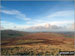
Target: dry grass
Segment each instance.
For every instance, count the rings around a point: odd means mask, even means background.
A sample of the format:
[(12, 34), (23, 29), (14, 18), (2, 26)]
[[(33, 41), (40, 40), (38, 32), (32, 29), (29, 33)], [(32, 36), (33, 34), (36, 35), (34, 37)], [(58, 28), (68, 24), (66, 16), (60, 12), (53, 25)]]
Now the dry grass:
[(6, 46), (1, 46), (4, 48), (1, 49), (1, 53), (4, 55), (55, 55), (59, 53), (59, 51), (75, 51), (75, 49), (73, 47), (66, 45), (47, 45), (43, 44), (39, 43), (41, 44), (37, 44), (27, 45), (20, 45), (8, 46), (4, 47)]

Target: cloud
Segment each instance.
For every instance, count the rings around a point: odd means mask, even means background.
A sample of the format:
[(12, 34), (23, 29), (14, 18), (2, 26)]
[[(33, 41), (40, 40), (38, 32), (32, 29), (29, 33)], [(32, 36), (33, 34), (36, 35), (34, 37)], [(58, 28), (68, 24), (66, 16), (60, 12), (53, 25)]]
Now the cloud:
[(47, 20), (49, 21), (45, 20), (39, 20), (41, 21), (37, 20), (32, 20), (34, 21), (28, 21), (27, 24), (31, 24), (32, 26), (43, 25), (47, 24), (48, 23), (52, 25), (65, 26), (63, 25), (71, 24), (75, 21), (72, 20), (64, 20), (60, 21), (62, 20), (58, 21), (51, 21)]
[[(69, 31), (73, 29), (69, 27), (73, 26), (71, 25), (72, 26), (68, 25), (66, 27), (62, 26), (58, 26), (58, 25), (60, 23), (54, 22), (58, 24), (55, 25), (56, 24), (46, 23), (40, 23), (42, 24), (39, 23), (35, 25), (30, 25), (32, 26), (28, 25), (30, 26), (24, 24), (22, 25), (11, 22), (5, 21), (1, 21), (1, 26), (4, 30), (5, 29), (17, 30), (24, 31), (59, 31), (63, 30), (64, 31), (69, 30)], [(65, 23), (67, 23), (66, 20)], [(64, 23), (64, 22), (63, 21), (63, 23)]]
[(27, 28), (27, 31), (33, 31), (31, 32), (40, 31), (44, 31), (49, 32), (52, 31), (52, 32), (56, 31), (54, 32), (59, 31), (71, 31), (73, 30), (66, 27), (54, 25), (48, 24), (44, 24), (46, 25), (41, 26), (43, 25), (34, 26), (30, 26), (32, 27)]
[(20, 12), (16, 10), (1, 10), (2, 13), (13, 15), (16, 14), (20, 14)]
[(49, 24), (54, 25), (62, 26), (73, 23), (74, 22), (73, 18), (74, 20), (74, 12), (71, 10), (67, 10), (69, 11), (58, 11), (51, 14), (47, 16), (45, 16), (41, 18), (30, 21), (27, 22), (27, 24), (38, 25), (43, 25), (47, 23), (51, 23)]
[(4, 29), (1, 25), (0, 28), (0, 30), (3, 30)]
[(74, 11), (69, 10), (67, 11), (58, 11), (54, 13), (47, 16), (49, 18), (60, 17), (68, 17), (66, 16), (70, 17), (68, 16), (74, 16)]
[(60, 26), (73, 23), (73, 21), (54, 21), (50, 23), (53, 25), (60, 25)]
[[(49, 24), (52, 25), (51, 27), (53, 27), (52, 29), (54, 29), (55, 30), (55, 28), (60, 29), (63, 28), (63, 30), (67, 28), (68, 29), (71, 30), (71, 28), (68, 27), (68, 24), (72, 24), (74, 22), (73, 20), (65, 20), (65, 18), (69, 18), (70, 15), (72, 17), (75, 15), (73, 14), (74, 12), (73, 11), (57, 11), (57, 12), (53, 13), (45, 17), (45, 16), (42, 19), (40, 18), (39, 19), (33, 19), (26, 17), (27, 16), (21, 12), (17, 10), (1, 10), (1, 12), (7, 14), (15, 16), (17, 18), (22, 20), (28, 20), (26, 21), (26, 24), (24, 24), (23, 25), (22, 24), (20, 25), (20, 24), (17, 24), (12, 22), (8, 22), (8, 21), (1, 21), (1, 24), (4, 29), (13, 29), (13, 30), (24, 30), (28, 28), (30, 29), (30, 28), (33, 29), (36, 28), (42, 30), (43, 29), (48, 31), (49, 29), (45, 29), (45, 26), (44, 25), (46, 24)], [(59, 20), (59, 19), (62, 19), (63, 18), (64, 20)], [(64, 25), (66, 25), (66, 27), (64, 28)], [(50, 19), (53, 19), (53, 21), (50, 20)], [(44, 26), (44, 28), (40, 26)], [(58, 19), (58, 20), (55, 20), (55, 19)], [(28, 24), (26, 25), (26, 24)], [(64, 18), (63, 17), (64, 17)]]
[(7, 21), (1, 21), (1, 27), (3, 27), (3, 29), (8, 29), (17, 30), (21, 30), (25, 29), (29, 27), (28, 25), (23, 25), (25, 24), (21, 25), (11, 22)]
[[(64, 21), (48, 21), (40, 20), (42, 21), (37, 20), (37, 21), (30, 22), (27, 24), (31, 24), (33, 25), (26, 30), (33, 31), (70, 31), (74, 29), (70, 28), (71, 27), (70, 24), (71, 24), (75, 21), (68, 21), (70, 20), (66, 21), (68, 20)], [(49, 27), (49, 25), (50, 25), (50, 26)]]
[(69, 28), (67, 29), (74, 30), (75, 32), (75, 23), (70, 24), (67, 28)]
[(19, 19), (26, 20), (31, 20), (31, 18), (26, 17), (26, 15), (17, 10), (1, 10), (1, 12), (6, 14), (13, 15), (17, 18)]

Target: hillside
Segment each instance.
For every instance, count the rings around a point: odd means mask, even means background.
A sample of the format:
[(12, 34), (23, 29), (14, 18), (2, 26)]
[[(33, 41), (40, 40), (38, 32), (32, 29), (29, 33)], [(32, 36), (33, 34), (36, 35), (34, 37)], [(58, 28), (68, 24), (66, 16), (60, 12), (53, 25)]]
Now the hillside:
[[(73, 38), (73, 34), (71, 32), (69, 33), (64, 34), (66, 33), (58, 33), (54, 32), (56, 33), (50, 32), (38, 32), (34, 33), (24, 32), (19, 31), (7, 30), (3, 30), (5, 31), (1, 31), (1, 33), (2, 45), (18, 45), (31, 44), (37, 43), (48, 44), (55, 45), (66, 44), (66, 41), (69, 42), (71, 41), (73, 44), (74, 39)], [(69, 36), (69, 37), (68, 38), (68, 36)]]
[(5, 40), (18, 37), (23, 36), (28, 34), (28, 32), (17, 31), (13, 30), (1, 30), (1, 40)]
[(50, 32), (35, 32), (37, 33), (33, 32), (35, 33), (23, 32), (19, 31), (7, 30), (3, 30), (5, 31), (1, 31), (1, 36), (2, 34), (1, 39), (2, 37), (1, 44), (1, 54), (4, 55), (40, 55), (38, 54), (42, 55), (45, 54), (54, 55), (58, 54), (60, 50), (63, 51), (75, 51), (74, 44), (74, 40), (75, 40), (72, 33), (70, 32), (69, 34), (69, 32), (65, 34), (65, 33)]

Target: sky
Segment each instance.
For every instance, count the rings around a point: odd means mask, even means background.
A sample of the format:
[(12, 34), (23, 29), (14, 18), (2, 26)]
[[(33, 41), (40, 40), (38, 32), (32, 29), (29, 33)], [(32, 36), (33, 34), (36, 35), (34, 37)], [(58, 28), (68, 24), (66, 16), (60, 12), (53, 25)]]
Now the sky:
[(65, 27), (66, 26), (67, 27), (74, 23), (74, 2), (72, 1), (1, 1), (1, 7), (0, 5), (1, 11), (1, 27), (5, 29), (13, 29), (17, 28), (19, 30), (28, 28), (34, 26), (42, 25), (49, 24), (59, 26)]

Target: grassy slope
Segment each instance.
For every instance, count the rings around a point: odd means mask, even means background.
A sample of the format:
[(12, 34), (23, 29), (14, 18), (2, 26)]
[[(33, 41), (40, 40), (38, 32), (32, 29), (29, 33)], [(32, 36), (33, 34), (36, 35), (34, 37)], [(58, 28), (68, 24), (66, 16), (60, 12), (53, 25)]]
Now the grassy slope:
[[(4, 38), (6, 40), (2, 40), (2, 50), (1, 48), (2, 54), (6, 54), (4, 55), (9, 54), (19, 54), (23, 55), (26, 54), (30, 54), (30, 53), (32, 50), (34, 55), (36, 51), (38, 55), (40, 53), (42, 52), (43, 55), (43, 52), (47, 52), (46, 53), (48, 52), (50, 54), (54, 53), (55, 55), (55, 52), (58, 52), (58, 50), (68, 50), (66, 51), (71, 50), (71, 51), (75, 50), (73, 46), (74, 46), (73, 43), (74, 45), (73, 41), (74, 43), (74, 39), (69, 37), (70, 38), (67, 38), (69, 35), (67, 36), (64, 35), (66, 34), (59, 33), (61, 34), (57, 33), (32, 33), (22, 32), (14, 31), (8, 30), (10, 31), (4, 31), (3, 30), (2, 35), (5, 35), (0, 38)], [(71, 36), (72, 36), (72, 34), (70, 35)], [(43, 51), (41, 50), (45, 50)]]
[(10, 38), (14, 38), (26, 35), (29, 33), (27, 32), (16, 31), (10, 30), (1, 30), (1, 40), (6, 40)]
[[(44, 32), (36, 33), (32, 33), (24, 32), (16, 31), (8, 30), (4, 30), (6, 31), (2, 31), (1, 34), (2, 41), (2, 45), (16, 45), (19, 44), (19, 45), (23, 44), (21, 45), (26, 44), (33, 44), (38, 43), (49, 44), (53, 45), (66, 44), (68, 42), (72, 43), (73, 44), (74, 39), (72, 38), (66, 38), (69, 36), (67, 32), (66, 34), (68, 36), (65, 36), (65, 34), (61, 33), (60, 34), (58, 33), (53, 33), (49, 32), (51, 33), (45, 33), (47, 32), (43, 33)], [(73, 37), (71, 33), (70, 35), (72, 37)]]

